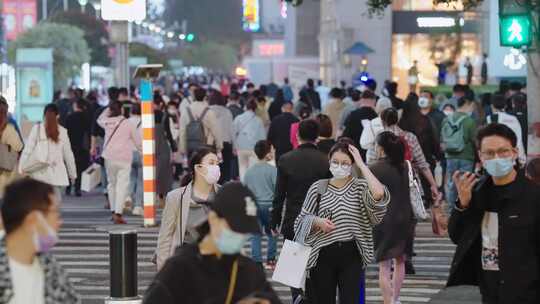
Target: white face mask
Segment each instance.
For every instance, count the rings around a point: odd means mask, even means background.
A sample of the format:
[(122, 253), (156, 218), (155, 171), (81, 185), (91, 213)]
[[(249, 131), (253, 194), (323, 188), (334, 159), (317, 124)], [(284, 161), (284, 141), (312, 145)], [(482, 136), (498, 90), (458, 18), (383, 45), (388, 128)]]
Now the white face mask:
[(429, 106), (429, 99), (425, 97), (420, 97), (418, 100), (418, 104), (420, 108), (428, 108)]
[(330, 162), (330, 171), (335, 179), (343, 179), (348, 177), (351, 175), (352, 167), (353, 166), (347, 165), (342, 165), (335, 163)]
[(178, 112), (174, 109), (168, 109), (168, 114), (171, 115), (175, 116), (177, 113)]
[(446, 116), (447, 116), (451, 115), (455, 112), (450, 110), (446, 110), (444, 111), (443, 111)]
[(204, 178), (208, 184), (213, 185), (217, 183), (221, 177), (220, 168), (218, 165), (204, 165), (207, 170), (207, 172), (204, 176)]

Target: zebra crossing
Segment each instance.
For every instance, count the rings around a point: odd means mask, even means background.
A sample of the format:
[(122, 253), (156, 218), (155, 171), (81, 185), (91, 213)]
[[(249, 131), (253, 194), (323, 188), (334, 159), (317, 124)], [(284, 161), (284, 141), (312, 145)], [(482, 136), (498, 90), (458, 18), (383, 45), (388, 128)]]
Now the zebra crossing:
[[(75, 205), (67, 204), (62, 208), (64, 223), (60, 232), (60, 241), (53, 251), (54, 255), (67, 272), (76, 289), (81, 296), (84, 304), (104, 303), (104, 299), (109, 296), (109, 247), (108, 230), (119, 227), (112, 225), (109, 212), (93, 204), (83, 205), (79, 203)], [(407, 275), (401, 292), (401, 303), (426, 303), (444, 287), (455, 247), (447, 238), (436, 237), (429, 233), (431, 226), (427, 223), (419, 223), (417, 230), (414, 263), (417, 275)], [(142, 295), (152, 280), (156, 272), (156, 268), (151, 262), (156, 245), (159, 228), (142, 228), (143, 221), (142, 217), (133, 217), (126, 217), (129, 224), (124, 228), (129, 229), (135, 228), (138, 232), (138, 278), (139, 294)], [(370, 264), (367, 269), (367, 299), (366, 303), (383, 303), (378, 286), (378, 267)], [(273, 287), (284, 303), (291, 304), (289, 288), (274, 282)], [(263, 254), (266, 254), (266, 244), (263, 243)], [(246, 253), (250, 252), (249, 243), (246, 249)], [(272, 273), (267, 273), (269, 281)], [(282, 245), (280, 240), (278, 248)]]

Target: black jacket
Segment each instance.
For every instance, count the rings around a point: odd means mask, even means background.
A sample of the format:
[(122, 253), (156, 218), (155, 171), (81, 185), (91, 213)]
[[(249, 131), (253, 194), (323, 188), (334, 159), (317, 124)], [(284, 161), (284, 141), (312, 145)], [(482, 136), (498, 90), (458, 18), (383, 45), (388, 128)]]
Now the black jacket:
[(302, 144), (297, 149), (283, 155), (278, 162), (277, 173), (276, 194), (273, 202), (272, 221), (272, 228), (278, 227), (282, 219), (282, 212), (285, 201), (287, 205), (281, 229), (281, 231), (285, 238), (291, 240), (294, 238), (294, 223), (301, 210), (303, 203), (310, 186), (317, 180), (329, 177), (329, 164), (328, 157), (317, 149), (316, 145), (310, 144)]
[(344, 125), (345, 128), (343, 132), (342, 136), (350, 138), (353, 142), (355, 146), (359, 149), (363, 159), (366, 160), (366, 151), (360, 147), (360, 138), (363, 131), (362, 120), (373, 120), (378, 116), (376, 112), (370, 107), (362, 107), (353, 111), (352, 111), (346, 119)]
[(500, 278), (498, 294), (500, 300), (499, 304), (527, 304), (540, 303), (540, 187), (536, 186), (525, 177), (523, 172), (519, 172), (516, 180), (506, 188), (498, 201), (491, 199), (494, 187), (491, 177), (487, 179), (474, 190), (470, 207), (462, 212), (455, 210), (452, 214), (449, 223), (449, 236), (457, 246), (448, 281), (447, 286), (464, 285), (479, 285), (482, 273), (481, 258), (482, 241), (481, 236), (481, 225), (485, 211), (497, 206), (499, 221), (499, 258)]
[(281, 302), (267, 281), (262, 269), (254, 262), (245, 256), (221, 256), (223, 257), (201, 255), (197, 244), (189, 244), (179, 248), (174, 256), (170, 258), (156, 276), (146, 292), (143, 300), (143, 304), (220, 304), (224, 303), (228, 291), (233, 262), (235, 258), (239, 258), (237, 280), (232, 303), (236, 303), (244, 298), (255, 297), (269, 300), (273, 304), (277, 304)]
[(291, 125), (299, 121), (299, 120), (294, 114), (290, 113), (282, 113), (274, 118), (271, 123), (269, 129), (267, 138), (274, 147), (276, 151), (276, 161), (279, 161), (279, 158), (284, 154), (292, 150), (293, 147), (290, 141), (290, 133)]

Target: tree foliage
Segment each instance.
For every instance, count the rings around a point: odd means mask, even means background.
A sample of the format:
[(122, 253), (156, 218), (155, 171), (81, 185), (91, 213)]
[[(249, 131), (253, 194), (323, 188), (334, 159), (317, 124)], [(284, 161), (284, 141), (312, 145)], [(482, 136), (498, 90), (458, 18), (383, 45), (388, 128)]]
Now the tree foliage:
[(229, 45), (208, 41), (180, 49), (177, 54), (183, 61), (186, 66), (202, 66), (217, 72), (232, 72), (234, 67), (236, 66), (238, 62), (237, 53), (235, 49)]
[(238, 0), (166, 0), (163, 18), (168, 26), (172, 26), (175, 22), (180, 26), (184, 19), (187, 23), (187, 31), (195, 34), (203, 40), (208, 40), (231, 43), (233, 45), (238, 44), (249, 39), (249, 35), (243, 31), (241, 22), (242, 18), (242, 1)]
[(143, 43), (135, 42), (129, 43), (129, 57), (146, 57), (148, 62), (154, 64), (163, 64), (165, 68), (167, 65), (167, 55), (162, 52), (158, 50), (154, 49), (147, 45)]
[(9, 54), (9, 58), (11, 62), (15, 62), (16, 49), (21, 48), (53, 48), (53, 72), (54, 76), (55, 88), (61, 88), (65, 86), (69, 78), (77, 76), (80, 72), (81, 65), (90, 60), (90, 52), (87, 44), (85, 40), (83, 31), (76, 27), (64, 24), (60, 24), (49, 22), (43, 22), (32, 28), (21, 35), (10, 45)]
[(72, 10), (65, 12), (60, 12), (48, 19), (52, 22), (68, 24), (80, 28), (84, 33), (84, 37), (90, 49), (91, 61), (89, 62), (93, 65), (109, 66), (111, 62), (108, 54), (109, 34), (103, 21), (87, 14), (85, 14), (78, 10)]

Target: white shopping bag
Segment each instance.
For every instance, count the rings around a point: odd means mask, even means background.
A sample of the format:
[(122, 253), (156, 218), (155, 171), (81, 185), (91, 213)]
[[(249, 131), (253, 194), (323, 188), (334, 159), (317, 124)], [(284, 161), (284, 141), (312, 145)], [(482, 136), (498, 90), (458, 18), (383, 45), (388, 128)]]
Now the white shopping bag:
[(90, 192), (91, 191), (99, 185), (101, 181), (101, 166), (98, 164), (94, 163), (82, 173), (81, 180), (81, 190), (86, 192)]
[(305, 283), (306, 275), (306, 269), (312, 248), (286, 239), (283, 246), (272, 277), (272, 280), (294, 288), (303, 288)]

